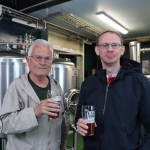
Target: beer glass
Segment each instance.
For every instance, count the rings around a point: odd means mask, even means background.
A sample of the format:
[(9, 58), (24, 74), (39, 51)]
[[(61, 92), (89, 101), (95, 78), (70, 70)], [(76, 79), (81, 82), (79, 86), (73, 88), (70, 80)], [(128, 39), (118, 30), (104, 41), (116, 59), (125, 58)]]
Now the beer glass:
[(94, 135), (95, 121), (95, 107), (94, 106), (84, 105), (86, 106), (82, 106), (82, 117), (87, 123), (87, 125), (88, 127), (86, 136), (90, 136)]
[[(59, 106), (60, 106), (61, 100), (61, 91), (59, 90), (48, 90), (47, 94), (47, 98), (50, 98), (56, 101)], [(50, 116), (49, 114), (49, 119), (57, 119), (59, 116), (59, 112), (54, 112), (58, 114), (57, 116)]]

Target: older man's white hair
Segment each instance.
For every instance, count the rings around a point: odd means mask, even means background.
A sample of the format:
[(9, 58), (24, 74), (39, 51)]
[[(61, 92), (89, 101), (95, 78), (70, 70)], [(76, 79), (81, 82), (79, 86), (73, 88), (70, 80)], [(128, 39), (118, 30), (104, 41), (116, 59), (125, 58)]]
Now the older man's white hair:
[(28, 52), (28, 56), (31, 56), (32, 50), (33, 52), (33, 47), (37, 44), (47, 47), (51, 50), (52, 54), (53, 57), (53, 48), (49, 42), (45, 40), (41, 39), (36, 39), (38, 40), (35, 40), (31, 46), (29, 48)]

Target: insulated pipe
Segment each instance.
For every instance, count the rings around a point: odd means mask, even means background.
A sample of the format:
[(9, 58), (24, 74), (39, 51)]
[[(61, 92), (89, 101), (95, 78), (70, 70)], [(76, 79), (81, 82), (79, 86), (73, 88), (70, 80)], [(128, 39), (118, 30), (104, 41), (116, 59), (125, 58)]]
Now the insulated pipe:
[(144, 52), (142, 53), (149, 51), (150, 51), (150, 48), (144, 48), (140, 50), (140, 52)]
[(133, 41), (129, 43), (130, 53), (130, 59), (134, 60), (140, 63), (141, 61), (140, 48), (140, 43), (137, 41)]

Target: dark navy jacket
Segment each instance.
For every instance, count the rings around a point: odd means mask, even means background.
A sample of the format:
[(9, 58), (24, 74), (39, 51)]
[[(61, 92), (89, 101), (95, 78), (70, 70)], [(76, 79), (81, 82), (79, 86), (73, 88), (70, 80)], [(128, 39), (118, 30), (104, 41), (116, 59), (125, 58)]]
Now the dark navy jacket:
[[(95, 105), (96, 109), (96, 119), (95, 121), (97, 125), (94, 136), (84, 136), (84, 150), (150, 150), (150, 81), (145, 77), (141, 73), (141, 64), (131, 60), (121, 59), (120, 63), (122, 67), (117, 76), (115, 80), (111, 82), (109, 86), (107, 84), (106, 74), (106, 70), (102, 70), (101, 64), (97, 69), (96, 73), (87, 79), (82, 83), (77, 111), (76, 118), (76, 123), (81, 116), (81, 109), (82, 105)], [(142, 123), (146, 131), (145, 135), (140, 142), (140, 129)]]

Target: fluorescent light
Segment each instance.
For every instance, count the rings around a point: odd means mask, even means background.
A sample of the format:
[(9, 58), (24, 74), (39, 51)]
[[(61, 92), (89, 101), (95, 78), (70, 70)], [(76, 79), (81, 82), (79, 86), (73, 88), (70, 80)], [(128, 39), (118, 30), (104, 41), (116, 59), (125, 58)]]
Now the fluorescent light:
[(45, 27), (40, 26), (36, 26), (38, 25), (31, 23), (33, 24), (30, 24), (26, 21), (16, 18), (12, 18), (12, 21), (15, 22), (25, 25), (35, 28), (39, 29), (43, 29)]
[(129, 32), (124, 28), (122, 27), (118, 24), (109, 18), (107, 18), (109, 17), (102, 13), (98, 14), (97, 13), (98, 18), (102, 20), (103, 21), (117, 30), (124, 34), (127, 34)]

